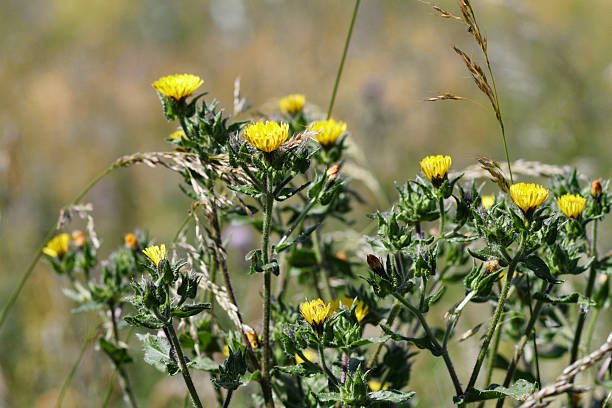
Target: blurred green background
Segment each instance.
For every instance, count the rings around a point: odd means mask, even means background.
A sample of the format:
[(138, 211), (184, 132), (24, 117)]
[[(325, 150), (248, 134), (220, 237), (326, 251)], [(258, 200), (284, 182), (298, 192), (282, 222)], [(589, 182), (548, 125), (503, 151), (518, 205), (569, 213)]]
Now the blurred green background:
[[(56, 220), (59, 208), (73, 199), (76, 193), (118, 156), (134, 152), (168, 149), (163, 139), (175, 128), (164, 120), (151, 83), (160, 76), (175, 73), (194, 73), (205, 79), (204, 89), (230, 108), (235, 77), (241, 76), (243, 94), (257, 109), (288, 93), (305, 93), (309, 102), (326, 110), (354, 3), (348, 0), (173, 0), (1, 0), (0, 27), (0, 252), (0, 299), (3, 306), (49, 226)], [(480, 52), (461, 22), (441, 19), (426, 0), (362, 0), (333, 116), (348, 122), (352, 140), (366, 153), (367, 162), (394, 201), (393, 180), (403, 181), (416, 173), (421, 156), (440, 153), (452, 155), (455, 170), (471, 164), (481, 155), (503, 161), (503, 150), (495, 117), (452, 48), (453, 43), (480, 62)], [(609, 0), (473, 0), (481, 27), (486, 35), (506, 123), (511, 157), (575, 166), (591, 177), (610, 178), (612, 147), (612, 56), (610, 52), (612, 4)], [(72, 304), (61, 292), (64, 282), (40, 263), (0, 333), (0, 407), (53, 407), (58, 390), (96, 317), (71, 313)], [(142, 226), (160, 241), (170, 240), (190, 204), (176, 187), (177, 178), (167, 171), (140, 167), (118, 170), (99, 184), (85, 200), (94, 203), (98, 231), (104, 239), (102, 254), (122, 242), (123, 233)], [(89, 348), (66, 400), (65, 407), (99, 407), (111, 377), (111, 368), (104, 355)], [(142, 362), (132, 367), (137, 395), (146, 407), (179, 406), (185, 391), (180, 378), (166, 378)], [(449, 406), (449, 382), (440, 365), (423, 352), (414, 374), (415, 388), (429, 390), (419, 395), (420, 406)], [(260, 317), (258, 292), (241, 290), (248, 321), (256, 327)], [(460, 375), (464, 377), (476, 352), (476, 341), (456, 350)], [(469, 101), (425, 102), (444, 90), (466, 97)], [(365, 192), (369, 203), (357, 209), (356, 217), (374, 210), (381, 198)], [(609, 249), (609, 222), (602, 227), (602, 249)], [(441, 0), (436, 4), (457, 14), (455, 0)], [(198, 387), (213, 390), (207, 376), (197, 376)], [(481, 320), (472, 314), (463, 322), (467, 329)], [(111, 406), (122, 406), (117, 391)]]

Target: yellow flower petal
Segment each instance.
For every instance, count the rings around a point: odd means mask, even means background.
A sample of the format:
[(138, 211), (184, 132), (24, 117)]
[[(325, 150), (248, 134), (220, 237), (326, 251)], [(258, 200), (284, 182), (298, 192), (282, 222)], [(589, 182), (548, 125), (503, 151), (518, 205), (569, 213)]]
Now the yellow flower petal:
[(573, 195), (568, 193), (562, 196), (558, 199), (557, 203), (562, 212), (569, 218), (577, 219), (583, 211), (585, 207), (586, 202), (585, 198), (579, 195)]
[(204, 82), (200, 77), (189, 74), (176, 74), (160, 78), (151, 85), (158, 91), (165, 96), (174, 98), (176, 100), (180, 100), (189, 96), (199, 88)]
[[(313, 363), (317, 362), (318, 360), (318, 355), (319, 354), (314, 351), (306, 349), (302, 351), (302, 353), (307, 360)], [(300, 356), (296, 353), (295, 356), (296, 364), (301, 364), (305, 362), (305, 360)]]
[(147, 248), (143, 250), (143, 254), (144, 254), (155, 263), (156, 266), (158, 266), (159, 262), (165, 259), (166, 257), (166, 249), (165, 244), (160, 245), (162, 246), (152, 246)]
[(327, 147), (331, 145), (341, 136), (345, 133), (347, 126), (346, 122), (339, 121), (337, 122), (333, 119), (322, 121), (317, 121), (312, 124), (310, 128), (313, 132), (318, 132), (315, 137), (322, 146)]
[(440, 186), (446, 177), (452, 163), (451, 156), (434, 155), (436, 156), (428, 156), (421, 160), (420, 165), (423, 172), (426, 176), (436, 187)]
[(532, 211), (536, 209), (548, 198), (549, 192), (545, 188), (540, 185), (521, 183), (510, 185), (510, 196), (513, 202), (523, 211), (526, 216)]
[[(332, 311), (337, 312), (341, 306), (346, 308), (350, 310), (353, 304), (354, 299), (347, 297), (343, 297), (340, 299), (336, 299), (329, 303)], [(355, 299), (356, 303), (355, 311), (355, 315), (359, 323), (367, 316), (369, 308), (364, 302), (358, 299)]]
[(251, 145), (259, 150), (266, 152), (271, 152), (277, 150), (288, 138), (289, 127), (287, 123), (283, 123), (279, 124), (272, 121), (268, 121), (264, 122), (258, 122), (248, 125), (243, 132), (244, 137)]
[(307, 322), (313, 326), (321, 326), (330, 315), (330, 304), (325, 304), (321, 299), (317, 299), (309, 302), (305, 302), (300, 305), (300, 312)]
[(69, 247), (71, 236), (67, 233), (63, 233), (56, 236), (48, 242), (46, 246), (43, 248), (42, 252), (47, 255), (53, 258), (61, 259), (67, 252)]
[(292, 94), (280, 99), (279, 104), (281, 111), (285, 113), (293, 116), (302, 111), (305, 103), (305, 96), (302, 94)]
[(486, 195), (481, 197), (481, 202), (484, 208), (488, 210), (489, 208), (495, 204), (495, 195)]

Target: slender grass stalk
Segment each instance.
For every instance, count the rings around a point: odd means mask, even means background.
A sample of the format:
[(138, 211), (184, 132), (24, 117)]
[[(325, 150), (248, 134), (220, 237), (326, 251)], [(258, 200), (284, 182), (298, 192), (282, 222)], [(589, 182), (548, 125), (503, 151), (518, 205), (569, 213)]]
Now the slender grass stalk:
[(85, 352), (89, 346), (93, 341), (97, 337), (98, 331), (102, 325), (104, 320), (100, 319), (89, 333), (82, 345), (78, 355), (63, 383), (59, 393), (58, 398), (56, 402), (56, 408), (60, 408), (62, 404), (73, 377), (83, 357)]
[[(128, 374), (124, 367), (119, 364), (116, 368), (121, 380), (121, 385), (125, 395), (131, 404), (132, 408), (138, 408), (138, 405), (132, 389)], [(119, 333), (115, 313), (114, 306), (112, 303), (109, 308), (110, 312), (113, 334), (114, 339), (116, 344), (119, 345)]]
[[(499, 347), (499, 343), (501, 338), (501, 333), (502, 325), (499, 325), (496, 330), (494, 334), (492, 346), (489, 352), (488, 356), (487, 369), (484, 384), (485, 388), (490, 384), (492, 376), (494, 365), (496, 355), (497, 357), (497, 352)], [(484, 403), (480, 406), (484, 406)]]
[[(263, 377), (262, 384), (266, 406), (271, 408), (274, 405), (271, 391), (270, 370), (270, 346), (269, 341), (270, 319), (271, 285), (271, 271), (267, 268), (264, 272), (264, 294), (263, 317), (263, 340), (262, 373)], [(269, 255), (269, 240), (274, 199), (268, 175), (266, 175), (265, 197), (264, 208), (264, 216), (262, 236), (262, 261), (265, 266), (270, 262)]]
[(198, 408), (203, 408), (203, 407), (191, 378), (181, 346), (175, 330), (172, 324), (164, 327), (164, 331), (169, 342), (172, 344), (178, 358), (180, 367), (181, 367), (181, 372), (194, 404)]
[(108, 405), (110, 401), (114, 387), (114, 384), (117, 377), (117, 370), (115, 369), (112, 374), (111, 379), (107, 388), (103, 402), (101, 406), (101, 408), (106, 408)]
[[(21, 292), (25, 284), (42, 255), (42, 250), (57, 231), (56, 225), (54, 225), (47, 233), (44, 237), (41, 245), (37, 251), (34, 257), (28, 266), (17, 286), (10, 296), (0, 315), (0, 329), (4, 323), (9, 312), (13, 306)], [(107, 168), (88, 183), (86, 187), (75, 197), (71, 203), (71, 205), (78, 205), (83, 198), (96, 184), (119, 166), (118, 164), (114, 163)]]
[(342, 55), (336, 77), (332, 94), (330, 102), (327, 113), (327, 120), (331, 117), (339, 84), (345, 61), (353, 31), (354, 25), (356, 18), (358, 9), (360, 4), (360, 0), (356, 0), (353, 12), (351, 21), (347, 35)]

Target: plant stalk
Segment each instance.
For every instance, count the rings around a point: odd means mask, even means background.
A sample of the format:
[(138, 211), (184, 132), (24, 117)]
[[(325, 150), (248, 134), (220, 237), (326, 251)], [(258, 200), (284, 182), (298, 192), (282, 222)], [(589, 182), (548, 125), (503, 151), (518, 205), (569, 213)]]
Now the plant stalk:
[[(270, 346), (269, 342), (271, 289), (271, 271), (267, 268), (264, 272), (264, 294), (263, 317), (263, 332), (262, 383), (265, 401), (267, 407), (273, 407), (274, 404), (271, 390), (270, 367)], [(264, 210), (265, 211), (264, 218), (262, 236), (262, 261), (265, 266), (270, 262), (269, 255), (269, 240), (274, 199), (270, 186), (270, 181), (268, 176), (266, 175), (265, 197)]]
[[(120, 365), (117, 365), (116, 368), (119, 374), (121, 381), (121, 385), (125, 395), (126, 399), (129, 400), (130, 404), (133, 408), (138, 408), (138, 405), (132, 389), (130, 381), (126, 369)], [(116, 345), (119, 346), (119, 334), (116, 320), (114, 303), (109, 305), (109, 310), (111, 318), (112, 327), (114, 340)]]
[(360, 4), (360, 0), (356, 0), (353, 12), (351, 21), (347, 35), (339, 67), (337, 73), (331, 98), (327, 113), (327, 119), (330, 119), (333, 109), (338, 88), (346, 57), (348, 50), (357, 14), (358, 9)]
[(191, 396), (193, 402), (196, 408), (204, 408), (200, 400), (188, 370), (185, 359), (180, 342), (176, 334), (173, 324), (170, 324), (163, 329), (169, 341), (173, 346), (175, 351), (178, 358), (184, 380), (187, 387)]

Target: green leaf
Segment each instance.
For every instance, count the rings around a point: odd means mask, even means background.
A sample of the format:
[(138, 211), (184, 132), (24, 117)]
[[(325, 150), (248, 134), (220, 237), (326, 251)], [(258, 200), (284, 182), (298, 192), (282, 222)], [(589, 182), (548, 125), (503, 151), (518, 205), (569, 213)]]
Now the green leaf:
[(368, 393), (368, 398), (370, 401), (381, 402), (398, 403), (402, 403), (407, 401), (411, 399), (415, 394), (415, 392), (411, 392), (405, 393), (393, 390), (379, 390), (381, 391), (372, 392)]
[(179, 308), (173, 308), (171, 313), (173, 317), (183, 318), (193, 316), (198, 314), (204, 310), (210, 309), (210, 304), (198, 304), (196, 305), (189, 305), (183, 306)]
[(205, 356), (199, 356), (195, 358), (190, 362), (190, 367), (199, 370), (214, 373), (219, 373), (219, 364), (210, 358)]
[(99, 341), (100, 348), (108, 355), (115, 365), (115, 366), (119, 367), (123, 364), (130, 363), (134, 360), (129, 356), (127, 349), (122, 347), (117, 346), (114, 344), (101, 337)]
[(530, 255), (522, 260), (523, 264), (528, 268), (534, 272), (537, 277), (544, 280), (554, 284), (562, 283), (563, 281), (555, 279), (546, 263), (537, 255)]
[(133, 326), (146, 328), (156, 330), (154, 329), (159, 329), (164, 328), (165, 324), (148, 315), (142, 314), (134, 316), (125, 316), (124, 319), (127, 323)]
[(329, 393), (319, 393), (317, 396), (320, 401), (325, 402), (335, 402), (342, 401), (342, 398), (340, 393), (331, 392)]
[(311, 267), (317, 265), (317, 259), (314, 251), (310, 249), (303, 249), (299, 248), (292, 251), (287, 258), (288, 263), (293, 267), (302, 268)]
[(381, 324), (381, 327), (385, 333), (390, 336), (393, 340), (398, 341), (406, 341), (414, 345), (420, 349), (429, 349), (434, 356), (438, 356), (442, 355), (442, 351), (426, 336), (420, 337), (419, 338), (402, 336), (397, 333), (393, 332), (390, 328), (385, 325)]
[(473, 388), (469, 389), (465, 394), (463, 402), (468, 403), (501, 398), (510, 397), (516, 400), (522, 401), (536, 389), (536, 385), (525, 380), (521, 379), (508, 388), (494, 384), (485, 390), (481, 390)]
[(169, 342), (165, 337), (157, 336), (148, 333), (143, 335), (140, 334), (136, 334), (139, 339), (143, 344), (144, 352), (144, 361), (158, 369), (160, 371), (167, 372), (171, 375), (176, 374), (179, 370), (177, 362), (170, 358), (171, 348)]
[(390, 339), (391, 337), (389, 334), (388, 336), (382, 337), (373, 337), (360, 339), (353, 342), (348, 346), (351, 348), (360, 347), (366, 345), (377, 343), (383, 343)]
[(288, 374), (294, 376), (304, 376), (308, 377), (321, 372), (315, 368), (317, 367), (313, 364), (297, 364), (299, 365), (283, 366), (277, 366), (272, 369), (283, 373)]
[(555, 304), (571, 304), (576, 303), (580, 304), (584, 308), (589, 308), (595, 306), (595, 302), (584, 296), (576, 292), (566, 296), (557, 297), (546, 294), (538, 292), (533, 295), (533, 297), (538, 300), (541, 300), (546, 303)]

